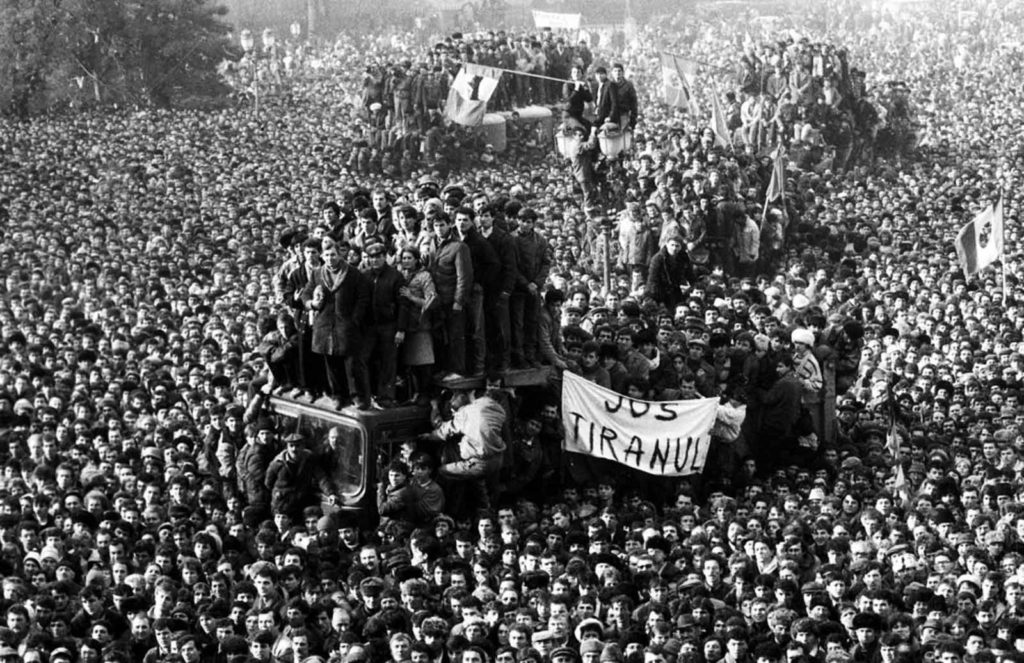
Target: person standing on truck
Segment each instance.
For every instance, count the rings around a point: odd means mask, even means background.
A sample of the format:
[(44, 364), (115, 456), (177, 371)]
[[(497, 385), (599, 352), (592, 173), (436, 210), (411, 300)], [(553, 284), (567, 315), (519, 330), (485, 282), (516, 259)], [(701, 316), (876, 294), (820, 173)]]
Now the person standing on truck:
[(435, 435), (442, 440), (459, 435), (457, 443), (458, 458), (444, 460), (439, 469), (439, 476), (452, 481), (471, 481), (478, 494), (478, 501), (466, 500), (471, 504), (476, 504), (479, 510), (488, 510), (491, 504), (491, 486), (495, 486), (501, 468), (506, 445), (502, 434), (506, 417), (505, 409), (487, 394), (474, 398), (471, 391), (459, 391), (453, 397), (450, 404), (453, 413), (452, 420), (443, 421), (436, 407), (432, 410), (432, 420)]
[(369, 282), (358, 269), (351, 268), (342, 252), (342, 246), (325, 237), (322, 252), (323, 264), (314, 270), (300, 297), (309, 310), (314, 311), (312, 330), (312, 350), (323, 357), (331, 393), (340, 409), (346, 405), (349, 397), (354, 397), (359, 409), (370, 410), (369, 380), (365, 374), (366, 368), (362, 347), (362, 331), (371, 301), (371, 288)]
[[(374, 366), (371, 403), (379, 410), (395, 406), (395, 381), (397, 369), (398, 349), (405, 337), (407, 307), (403, 305), (399, 292), (404, 285), (404, 278), (398, 270), (387, 263), (385, 245), (377, 243), (366, 247), (365, 253), (369, 268), (365, 273), (371, 287), (371, 302), (369, 307), (363, 351), (366, 364)], [(368, 373), (364, 372), (365, 379), (370, 380)]]
[(439, 305), (435, 312), (439, 317), (435, 346), (447, 356), (443, 367), (449, 371), (448, 377), (461, 377), (466, 371), (465, 319), (466, 309), (470, 306), (473, 286), (473, 265), (469, 247), (460, 240), (449, 217), (443, 214), (433, 218), (433, 228), (439, 243), (436, 251), (431, 258), (429, 270), (435, 286)]
[(538, 367), (538, 323), (541, 306), (542, 289), (547, 279), (551, 266), (551, 258), (547, 240), (534, 230), (539, 216), (534, 210), (527, 208), (518, 212), (518, 226), (515, 241), (517, 274), (515, 288), (510, 299), (512, 323), (512, 347), (511, 356), (513, 368)]

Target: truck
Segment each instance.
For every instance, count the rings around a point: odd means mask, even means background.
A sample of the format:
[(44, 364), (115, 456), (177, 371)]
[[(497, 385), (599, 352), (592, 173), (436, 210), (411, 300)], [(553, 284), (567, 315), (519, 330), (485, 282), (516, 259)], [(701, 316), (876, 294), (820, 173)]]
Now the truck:
[[(416, 441), (432, 432), (431, 407), (424, 405), (404, 405), (383, 410), (360, 410), (355, 407), (336, 408), (330, 399), (323, 398), (314, 402), (282, 395), (269, 396), (266, 406), (280, 435), (301, 434), (311, 447), (318, 447), (334, 435), (335, 462), (329, 473), (338, 489), (330, 509), (352, 514), (368, 525), (376, 515), (376, 486), (380, 476), (391, 459), (398, 457), (402, 443)], [(549, 387), (553, 374), (551, 367), (509, 371), (502, 386), (534, 393), (542, 392)], [(483, 388), (485, 382), (481, 376), (443, 382), (440, 403), (454, 390)]]

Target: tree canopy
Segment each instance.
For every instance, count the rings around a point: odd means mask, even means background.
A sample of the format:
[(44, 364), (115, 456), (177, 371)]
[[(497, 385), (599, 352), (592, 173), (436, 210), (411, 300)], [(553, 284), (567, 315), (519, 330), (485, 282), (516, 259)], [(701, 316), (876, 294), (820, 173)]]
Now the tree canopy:
[(71, 103), (171, 106), (174, 101), (188, 97), (216, 95), (224, 91), (216, 66), (227, 56), (229, 26), (222, 21), (227, 9), (204, 0), (5, 0), (0, 5), (0, 111), (21, 116)]

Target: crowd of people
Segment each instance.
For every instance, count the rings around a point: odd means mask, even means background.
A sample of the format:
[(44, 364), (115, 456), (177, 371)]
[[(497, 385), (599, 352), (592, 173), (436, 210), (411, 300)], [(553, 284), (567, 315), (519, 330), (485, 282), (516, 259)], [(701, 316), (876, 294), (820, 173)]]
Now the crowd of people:
[[(1024, 8), (1018, 0), (996, 0), (976, 14), (933, 9), (881, 15), (832, 1), (784, 18), (813, 44), (834, 43), (866, 72), (865, 90), (896, 81), (913, 97), (920, 126), (915, 157), (814, 167), (790, 159), (783, 204), (763, 206), (773, 166), (757, 149), (715, 147), (707, 113), (689, 118), (659, 102), (658, 53), (670, 47), (702, 62), (696, 88), (715, 76), (722, 91), (744, 86), (734, 73), (745, 42), (801, 44), (801, 37), (768, 35), (749, 17), (667, 16), (617, 48), (595, 47), (584, 76), (619, 63), (638, 93), (633, 152), (622, 158), (614, 212), (586, 207), (573, 170), (555, 153), (467, 154), (471, 131), (448, 132), (428, 158), (382, 159), (371, 102), (365, 105), (363, 68), (419, 58), (413, 41), (352, 33), (298, 61), (286, 93), (262, 99), (260, 110), (90, 112), (0, 123), (0, 254), (6, 267), (0, 300), (0, 433), (6, 442), (0, 489), (1, 662), (330, 661), (345, 663), (1011, 663), (1024, 657), (1024, 514), (1020, 510), (1024, 287), (1015, 193), (1023, 182), (1019, 40)], [(558, 398), (521, 409), (501, 381), (508, 371), (540, 364), (575, 373), (631, 397), (651, 400), (715, 396), (723, 402), (705, 475), (671, 481), (616, 471), (579, 484), (561, 454)], [(456, 395), (449, 415), (431, 412), (438, 435), (461, 434), (454, 459), (411, 446), (384, 468), (375, 523), (333, 508), (323, 449), (275, 427), (264, 406), (275, 389), (365, 411), (428, 402), (450, 374), (486, 376), (486, 392)], [(1007, 220), (1003, 268), (965, 279), (951, 245), (955, 232), (1002, 191)], [(555, 102), (560, 87), (517, 87), (510, 77), (510, 103)], [(602, 287), (605, 249), (611, 258), (610, 289)]]

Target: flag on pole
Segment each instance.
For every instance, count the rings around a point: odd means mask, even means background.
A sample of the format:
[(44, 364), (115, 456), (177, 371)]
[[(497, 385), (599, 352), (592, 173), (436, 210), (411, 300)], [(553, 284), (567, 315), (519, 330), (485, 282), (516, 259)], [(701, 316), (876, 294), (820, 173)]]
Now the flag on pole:
[(756, 47), (753, 39), (749, 31), (744, 32), (742, 47), (744, 52), (748, 54), (754, 54)]
[(467, 126), (478, 126), (482, 124), (487, 102), (493, 94), (501, 75), (501, 70), (472, 63), (464, 63), (455, 78), (449, 90), (445, 111), (446, 116), (453, 122)]
[(766, 193), (766, 208), (770, 203), (785, 197), (786, 163), (786, 156), (781, 146), (777, 147), (772, 156), (773, 161), (771, 177)]
[(685, 81), (692, 90), (696, 80), (698, 64), (697, 61), (688, 58), (676, 56), (675, 58), (678, 69)]
[(888, 410), (887, 414), (886, 449), (893, 459), (894, 465), (894, 494), (900, 498), (901, 506), (906, 507), (910, 505), (910, 484), (907, 478), (902, 465), (901, 445), (906, 439), (903, 433), (905, 429), (898, 424), (897, 412), (898, 404), (893, 391), (892, 376), (886, 380), (886, 405)]
[(732, 146), (732, 141), (731, 136), (723, 110), (721, 107), (719, 96), (716, 87), (712, 80), (711, 88), (712, 128), (715, 134), (715, 145), (721, 147)]
[(695, 116), (699, 114), (699, 109), (692, 94), (690, 82), (687, 76), (687, 70), (691, 70), (695, 73), (696, 64), (669, 52), (662, 52), (661, 56), (663, 91), (665, 103), (669, 105), (686, 109), (688, 113)]
[(1003, 232), (1004, 223), (1002, 197), (976, 216), (959, 231), (955, 241), (956, 250), (966, 278), (970, 278), (995, 262), (1002, 257), (1004, 241)]

